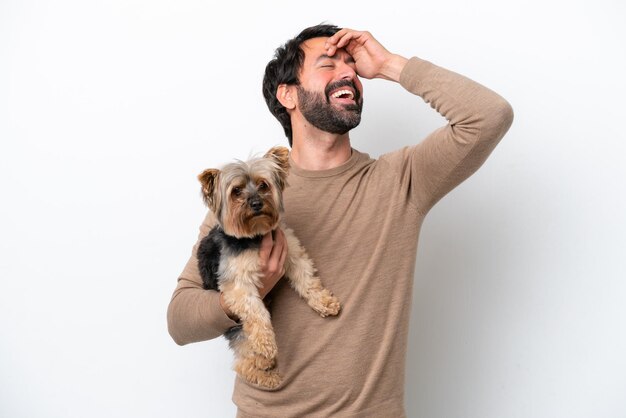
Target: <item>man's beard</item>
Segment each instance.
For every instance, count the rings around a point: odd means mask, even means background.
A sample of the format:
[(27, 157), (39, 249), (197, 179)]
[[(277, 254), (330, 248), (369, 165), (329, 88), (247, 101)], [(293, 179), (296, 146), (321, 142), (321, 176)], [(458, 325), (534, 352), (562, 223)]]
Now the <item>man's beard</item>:
[[(308, 122), (315, 127), (323, 131), (335, 134), (344, 134), (359, 125), (361, 118), (362, 105), (363, 103), (360, 93), (352, 81), (348, 80), (340, 80), (327, 86), (324, 93), (325, 94), (309, 91), (299, 85), (297, 86), (298, 98), (301, 113)], [(343, 109), (338, 109), (337, 106), (330, 103), (329, 92), (345, 86), (350, 86), (354, 92), (354, 104), (340, 105)]]

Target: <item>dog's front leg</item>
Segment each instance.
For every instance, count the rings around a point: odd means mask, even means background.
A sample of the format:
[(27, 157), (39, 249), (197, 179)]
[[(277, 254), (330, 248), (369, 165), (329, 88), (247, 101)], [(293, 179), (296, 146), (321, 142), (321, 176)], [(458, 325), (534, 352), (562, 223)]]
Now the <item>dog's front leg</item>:
[(277, 353), (277, 348), (274, 331), (271, 322), (270, 315), (259, 295), (257, 287), (253, 284), (243, 284), (238, 280), (221, 283), (220, 289), (224, 295), (224, 301), (233, 314), (240, 318), (242, 323), (243, 341), (239, 346), (240, 357), (253, 358), (258, 368), (266, 370), (274, 366)]
[(235, 354), (234, 370), (248, 382), (270, 388), (275, 388), (282, 382), (279, 374), (274, 368), (276, 364), (277, 347), (269, 313), (259, 296), (256, 286), (244, 286), (232, 282), (221, 284), (221, 290), (224, 295), (224, 300), (229, 309), (240, 318), (242, 325), (242, 337), (234, 339), (231, 345)]
[(338, 300), (328, 289), (324, 288), (320, 279), (315, 273), (315, 269), (312, 261), (300, 243), (291, 230), (287, 228), (284, 231), (286, 236), (288, 248), (288, 254), (285, 266), (286, 274), (292, 286), (301, 297), (306, 300), (310, 307), (320, 314), (322, 317), (338, 315), (340, 309), (340, 304)]

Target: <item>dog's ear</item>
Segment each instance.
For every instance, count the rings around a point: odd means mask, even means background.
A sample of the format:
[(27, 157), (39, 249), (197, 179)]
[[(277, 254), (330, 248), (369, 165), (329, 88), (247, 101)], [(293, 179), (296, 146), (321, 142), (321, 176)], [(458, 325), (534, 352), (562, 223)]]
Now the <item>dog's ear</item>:
[(201, 191), (205, 202), (210, 209), (215, 213), (217, 213), (219, 198), (218, 182), (220, 173), (219, 169), (206, 169), (197, 177), (202, 186)]
[(266, 153), (264, 157), (272, 159), (276, 163), (280, 170), (278, 174), (280, 184), (283, 189), (286, 185), (286, 179), (290, 168), (289, 161), (289, 149), (285, 147), (281, 146), (277, 146), (272, 148)]

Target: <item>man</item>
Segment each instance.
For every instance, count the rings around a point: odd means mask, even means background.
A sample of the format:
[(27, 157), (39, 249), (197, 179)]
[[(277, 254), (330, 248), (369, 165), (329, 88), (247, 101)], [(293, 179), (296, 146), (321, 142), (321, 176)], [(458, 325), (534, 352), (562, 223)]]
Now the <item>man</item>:
[[(285, 192), (285, 218), (311, 256), (323, 281), (341, 301), (342, 311), (338, 318), (320, 318), (284, 283), (279, 281), (285, 254), (283, 233), (265, 236), (261, 251), (266, 277), (259, 292), (263, 296), (273, 288), (272, 317), (279, 351), (278, 368), (284, 380), (277, 390), (267, 391), (237, 379), (233, 399), (238, 407), (238, 417), (334, 417), (404, 417), (404, 374), (411, 295), (418, 236), (424, 217), (436, 202), (480, 167), (512, 123), (513, 114), (510, 105), (494, 92), (466, 78), (417, 58), (408, 59), (389, 52), (369, 33), (323, 25), (309, 28), (277, 50), (275, 58), (267, 65), (263, 92), (271, 112), (279, 119), (292, 146), (289, 185)], [(450, 122), (416, 144), (374, 159), (352, 148), (348, 132), (360, 122), (363, 89), (359, 77), (392, 80), (425, 100)], [(215, 338), (238, 323), (224, 310), (218, 293), (203, 290), (193, 255), (180, 278), (168, 311), (169, 331), (177, 343), (183, 344)], [(201, 228), (200, 239), (214, 224), (210, 213)]]

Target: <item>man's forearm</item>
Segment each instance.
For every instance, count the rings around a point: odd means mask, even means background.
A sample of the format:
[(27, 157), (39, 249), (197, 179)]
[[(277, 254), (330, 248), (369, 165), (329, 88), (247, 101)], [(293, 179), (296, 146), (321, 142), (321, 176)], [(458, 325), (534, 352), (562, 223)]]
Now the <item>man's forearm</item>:
[(167, 317), (169, 333), (175, 342), (180, 345), (196, 342), (209, 340), (220, 336), (231, 327), (236, 326), (237, 322), (227, 316), (220, 303), (220, 292), (197, 288), (194, 283), (186, 279), (180, 279), (179, 284), (168, 307)]
[(203, 341), (218, 337), (231, 327), (238, 325), (234, 320), (230, 318), (222, 307), (220, 292), (204, 289), (198, 266), (196, 254), (200, 240), (207, 235), (216, 222), (214, 215), (209, 212), (200, 228), (198, 239), (190, 257), (181, 274), (169, 305), (167, 314), (168, 328), (171, 336), (177, 344), (182, 345), (194, 342)]
[(512, 122), (513, 114), (511, 107), (508, 102), (495, 92), (480, 84), (464, 76), (433, 64), (414, 56), (404, 67), (400, 76), (400, 83), (409, 91), (421, 97), (450, 122), (449, 127), (455, 126), (460, 129), (450, 133), (460, 142), (472, 141), (471, 136), (477, 136), (480, 131), (480, 140), (499, 140), (504, 134)]
[(402, 56), (395, 54), (393, 54), (390, 58), (381, 68), (380, 72), (379, 77), (388, 80), (398, 82), (400, 81), (400, 76), (404, 68), (408, 61), (408, 59)]
[[(407, 185), (419, 211), (424, 214), (440, 199), (451, 190), (462, 182), (479, 168), (507, 131), (513, 121), (513, 112), (508, 102), (495, 92), (466, 77), (435, 65), (427, 61), (414, 57), (407, 62), (400, 75), (400, 84), (410, 92), (421, 97), (434, 109), (448, 120), (448, 124), (432, 132), (425, 138), (421, 138), (415, 146), (406, 149), (411, 166), (409, 181)], [(382, 157), (393, 164), (402, 164), (395, 158), (400, 158), (401, 154), (392, 153)]]

